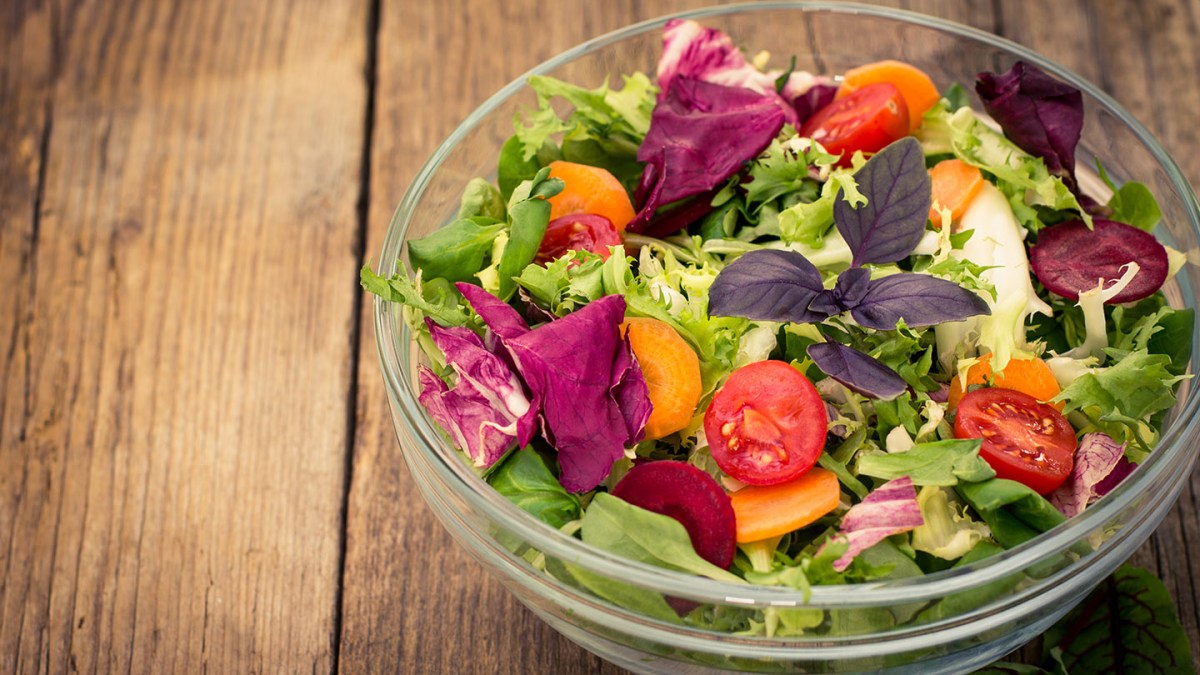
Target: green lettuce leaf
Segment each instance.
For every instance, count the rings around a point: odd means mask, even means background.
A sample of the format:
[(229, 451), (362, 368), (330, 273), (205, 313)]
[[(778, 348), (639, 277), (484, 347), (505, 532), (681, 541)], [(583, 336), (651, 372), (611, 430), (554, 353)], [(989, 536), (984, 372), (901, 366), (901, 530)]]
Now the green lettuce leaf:
[(584, 513), (581, 526), (581, 535), (584, 542), (615, 554), (641, 562), (733, 583), (745, 583), (741, 578), (704, 560), (695, 551), (685, 528), (675, 519), (637, 507), (607, 493), (597, 493)]
[(580, 516), (581, 508), (579, 499), (565, 490), (537, 452), (528, 446), (514, 452), (497, 467), (488, 477), (488, 483), (502, 495), (522, 509), (554, 527), (559, 528)]
[(915, 485), (924, 486), (955, 486), (961, 481), (976, 482), (987, 480), (995, 475), (989, 464), (979, 456), (982, 439), (963, 439), (959, 440), (948, 440), (917, 444), (905, 452), (859, 457), (857, 467), (860, 474), (888, 480), (908, 475)]

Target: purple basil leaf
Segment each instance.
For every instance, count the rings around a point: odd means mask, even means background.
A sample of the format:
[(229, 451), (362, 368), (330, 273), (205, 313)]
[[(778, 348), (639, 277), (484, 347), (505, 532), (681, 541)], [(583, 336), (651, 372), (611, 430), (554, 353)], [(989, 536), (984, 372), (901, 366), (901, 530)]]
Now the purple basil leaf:
[(844, 571), (858, 554), (890, 536), (911, 530), (924, 524), (912, 479), (908, 476), (902, 476), (887, 482), (873, 490), (858, 504), (851, 507), (843, 517), (836, 539), (847, 541), (849, 545), (847, 551), (832, 564), (835, 570)]
[(831, 103), (834, 99), (838, 90), (838, 85), (819, 83), (809, 88), (805, 93), (795, 97), (792, 103), (797, 115), (798, 125), (802, 125), (805, 121), (818, 111)]
[(1091, 503), (1103, 496), (1132, 471), (1135, 465), (1124, 458), (1125, 446), (1102, 433), (1090, 433), (1083, 436), (1075, 452), (1073, 469), (1065, 483), (1046, 497), (1062, 513), (1069, 518), (1081, 512)]
[(990, 314), (990, 308), (982, 298), (954, 282), (919, 273), (899, 273), (871, 281), (864, 296), (851, 311), (853, 318), (862, 326), (878, 330), (894, 330), (901, 318), (908, 327), (923, 327), (945, 322), (959, 321), (972, 316)]
[(854, 391), (871, 398), (886, 400), (892, 399), (907, 391), (907, 384), (895, 371), (876, 359), (837, 342), (830, 341), (811, 345), (807, 349), (807, 354), (822, 372)]
[(915, 138), (907, 137), (894, 142), (872, 157), (855, 175), (859, 189), (869, 201), (856, 209), (843, 199), (836, 200), (834, 207), (834, 221), (853, 254), (852, 268), (867, 263), (892, 263), (907, 257), (923, 236), (931, 201), (931, 182), (924, 163), (924, 157), (920, 144)]
[(1075, 150), (1081, 136), (1084, 112), (1081, 91), (1050, 76), (1032, 64), (1017, 61), (1006, 74), (980, 73), (975, 87), (988, 114), (1001, 126), (1006, 136), (1025, 151), (1043, 158), (1049, 170), (1063, 178), (1072, 191), (1077, 192), (1074, 175), (1075, 167)]
[(821, 275), (813, 264), (796, 251), (759, 250), (747, 253), (722, 269), (709, 289), (709, 315), (714, 316), (735, 316), (758, 320), (805, 323), (818, 322), (831, 315), (809, 311), (810, 303), (824, 291)]
[(490, 467), (512, 448), (529, 442), (535, 432), (538, 410), (526, 396), (520, 379), (500, 357), (486, 350), (482, 341), (474, 332), (462, 327), (442, 328), (427, 318), (426, 322), (432, 338), (456, 374), (456, 383), (451, 389), (427, 367), (420, 370), (422, 389), (419, 400), (432, 416), (452, 437), (456, 445), (470, 457), (475, 466), (482, 468)]
[(638, 196), (646, 198), (642, 207), (626, 228), (631, 231), (641, 231), (659, 206), (709, 191), (719, 186), (765, 149), (783, 126), (786, 117), (775, 101), (777, 96), (765, 96), (746, 88), (725, 86), (679, 76), (672, 80), (664, 100), (657, 105), (652, 115), (650, 128), (638, 152), (637, 160), (647, 164), (637, 191)]
[(624, 316), (625, 303), (623, 297), (614, 295), (601, 298), (568, 315), (503, 342), (535, 400), (540, 402), (544, 434), (558, 452), (562, 486), (570, 492), (578, 493), (593, 489), (608, 475), (613, 463), (624, 455), (624, 448), (641, 435), (637, 420), (627, 420), (618, 402), (629, 407), (629, 414), (638, 417), (648, 402), (635, 406), (628, 400), (644, 391), (644, 380), (640, 387), (635, 380), (642, 378), (640, 369), (629, 369), (618, 327)]
[(840, 274), (833, 289), (825, 290), (818, 294), (808, 306), (810, 312), (827, 316), (832, 316), (852, 309), (858, 305), (870, 288), (870, 271), (862, 268), (852, 268), (844, 271)]

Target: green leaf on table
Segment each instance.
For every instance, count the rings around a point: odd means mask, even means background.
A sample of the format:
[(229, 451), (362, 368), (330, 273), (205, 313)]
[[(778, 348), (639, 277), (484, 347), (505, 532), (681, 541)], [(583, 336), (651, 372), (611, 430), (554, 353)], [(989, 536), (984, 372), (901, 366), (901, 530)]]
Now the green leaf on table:
[(1188, 637), (1181, 626), (1168, 591), (1161, 581), (1145, 570), (1124, 564), (1087, 598), (1043, 635), (1043, 650), (1047, 662), (1058, 660), (1069, 673), (1168, 673), (1189, 674), (1194, 672)]
[(957, 439), (916, 444), (908, 451), (881, 455), (869, 455), (859, 458), (857, 467), (860, 474), (888, 480), (905, 476), (910, 476), (915, 486), (955, 486), (961, 481), (974, 482), (984, 481), (995, 476), (995, 472), (985, 460), (979, 457), (982, 439)]
[(408, 242), (408, 258), (413, 267), (422, 270), (425, 279), (443, 278), (453, 282), (475, 282), (475, 274), (484, 268), (486, 259), (492, 249), (494, 239), (505, 227), (501, 224), (480, 225), (469, 218), (456, 220), (424, 237)]
[(505, 497), (523, 510), (556, 528), (560, 528), (567, 523), (578, 518), (581, 510), (579, 499), (565, 490), (538, 453), (529, 446), (515, 451), (487, 477), (489, 484)]
[(741, 578), (704, 560), (695, 551), (685, 528), (675, 519), (640, 508), (607, 493), (597, 493), (584, 513), (581, 526), (581, 534), (584, 542), (615, 554), (641, 562), (733, 583), (745, 583)]
[(1050, 675), (1050, 671), (1047, 671), (1038, 666), (1026, 664), (1010, 662), (995, 662), (985, 667), (974, 671), (972, 675)]

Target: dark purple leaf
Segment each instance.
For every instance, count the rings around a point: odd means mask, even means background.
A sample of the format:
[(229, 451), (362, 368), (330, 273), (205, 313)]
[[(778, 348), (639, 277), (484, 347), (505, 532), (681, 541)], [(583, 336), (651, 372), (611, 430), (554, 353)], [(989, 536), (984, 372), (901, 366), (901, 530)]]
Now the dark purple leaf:
[(785, 115), (776, 103), (777, 95), (765, 96), (749, 89), (713, 84), (680, 76), (672, 80), (665, 99), (657, 105), (652, 115), (650, 128), (638, 152), (637, 160), (648, 164), (636, 193), (646, 199), (638, 213), (626, 228), (631, 231), (641, 231), (660, 206), (712, 190), (723, 183), (766, 148), (784, 124)]
[(834, 99), (838, 90), (838, 85), (818, 83), (809, 88), (805, 93), (794, 98), (792, 103), (797, 115), (798, 125), (802, 125), (805, 121), (818, 111), (831, 103)]
[(1077, 192), (1074, 175), (1075, 165), (1075, 150), (1081, 136), (1084, 110), (1080, 91), (1048, 75), (1032, 64), (1017, 61), (1006, 74), (980, 73), (975, 87), (987, 112), (1002, 128), (1006, 136), (1025, 151), (1043, 158), (1051, 172), (1062, 177), (1072, 191)]
[(852, 268), (867, 263), (892, 263), (907, 257), (923, 236), (931, 201), (931, 182), (924, 164), (924, 157), (920, 144), (915, 138), (907, 137), (893, 143), (874, 155), (855, 175), (859, 189), (869, 201), (855, 209), (845, 200), (836, 200), (834, 207), (834, 221), (853, 254)]
[(811, 344), (807, 349), (807, 354), (822, 372), (854, 391), (871, 398), (886, 400), (892, 399), (907, 391), (907, 384), (897, 373), (878, 360), (837, 342), (829, 342)]
[(803, 255), (793, 251), (759, 250), (746, 253), (720, 271), (709, 290), (709, 315), (714, 316), (735, 316), (758, 320), (805, 323), (821, 321), (831, 315), (809, 311), (810, 303), (824, 290), (820, 273)]
[(908, 327), (923, 327), (945, 322), (959, 321), (972, 316), (991, 314), (989, 306), (981, 297), (954, 282), (919, 273), (899, 273), (871, 281), (864, 296), (851, 312), (854, 319), (862, 326), (878, 330), (893, 330), (902, 318)]
[(852, 309), (857, 306), (867, 293), (870, 287), (870, 271), (862, 268), (852, 268), (844, 271), (840, 274), (833, 289), (821, 291), (808, 306), (811, 313), (832, 316)]
[[(625, 302), (621, 296), (614, 295), (601, 298), (570, 314), (503, 342), (535, 400), (541, 403), (544, 434), (558, 452), (563, 488), (576, 493), (594, 489), (608, 474), (612, 465), (641, 434), (638, 421), (649, 404), (633, 405), (629, 399), (645, 392), (645, 384), (640, 369), (630, 367), (630, 360), (618, 328), (624, 316)], [(634, 419), (627, 419), (617, 402), (625, 403)]]

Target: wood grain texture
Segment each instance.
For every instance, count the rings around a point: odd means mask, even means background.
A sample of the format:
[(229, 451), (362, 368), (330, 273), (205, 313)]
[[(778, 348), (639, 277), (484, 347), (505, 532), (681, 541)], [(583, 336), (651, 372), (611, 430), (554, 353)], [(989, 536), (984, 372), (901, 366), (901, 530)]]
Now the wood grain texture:
[[(365, 103), (365, 3), (299, 1), (280, 3), (63, 3), (7, 12), (5, 28), (22, 38), (2, 46), (24, 59), (5, 63), (5, 97), (18, 76), (17, 96), (32, 97), (15, 143), (20, 151), (32, 140), (35, 159), (4, 169), (4, 296), (17, 289), (16, 328), (8, 296), (4, 301), (5, 352), (0, 459), (0, 672), (328, 672), (333, 666), (349, 385), (352, 375), (358, 233), (356, 215)], [(48, 135), (37, 215), (28, 214), (27, 177), (37, 174), (39, 70), (40, 48), (54, 57), (52, 90), (44, 94)]]

